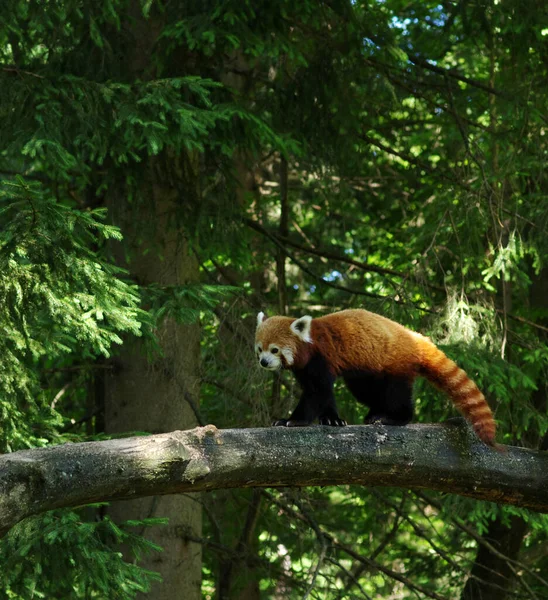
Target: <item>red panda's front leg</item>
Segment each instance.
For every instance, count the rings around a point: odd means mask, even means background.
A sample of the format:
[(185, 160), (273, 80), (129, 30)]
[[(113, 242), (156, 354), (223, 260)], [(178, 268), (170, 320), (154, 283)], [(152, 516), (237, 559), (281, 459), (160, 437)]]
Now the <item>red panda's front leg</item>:
[(334, 426), (343, 426), (347, 423), (339, 417), (334, 396), (333, 387), (335, 377), (330, 371), (324, 358), (318, 354), (311, 358), (304, 368), (294, 370), (295, 375), (302, 389), (302, 394), (299, 402), (289, 419), (280, 419), (274, 422), (274, 426), (283, 426), (294, 427), (310, 425), (314, 420), (318, 419), (320, 424)]

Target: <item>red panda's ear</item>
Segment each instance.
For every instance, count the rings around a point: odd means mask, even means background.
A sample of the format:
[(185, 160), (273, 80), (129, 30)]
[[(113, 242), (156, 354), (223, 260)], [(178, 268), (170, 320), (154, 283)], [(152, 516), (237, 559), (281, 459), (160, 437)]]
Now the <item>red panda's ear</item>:
[(263, 321), (267, 319), (267, 318), (264, 312), (259, 312), (257, 316), (257, 327), (263, 323)]
[(290, 326), (290, 330), (298, 337), (302, 340), (306, 342), (313, 342), (310, 334), (312, 317), (308, 315), (306, 315), (292, 322)]

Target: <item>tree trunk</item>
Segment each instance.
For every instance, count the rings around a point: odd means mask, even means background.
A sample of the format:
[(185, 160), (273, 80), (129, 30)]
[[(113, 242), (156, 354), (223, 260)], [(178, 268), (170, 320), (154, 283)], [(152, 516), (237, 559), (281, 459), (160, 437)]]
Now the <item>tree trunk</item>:
[[(106, 380), (105, 407), (105, 429), (109, 434), (132, 431), (162, 432), (193, 427), (198, 423), (194, 408), (198, 405), (200, 336), (199, 325), (180, 325), (167, 317), (156, 332), (161, 353), (147, 358), (143, 341), (132, 338), (127, 338)], [(139, 188), (130, 204), (123, 189), (109, 196), (109, 212), (114, 222), (121, 227), (128, 250), (125, 257), (118, 256), (118, 263), (129, 269), (132, 278), (140, 284), (183, 285), (197, 280), (199, 272), (195, 259), (189, 256), (187, 241), (181, 223), (182, 212), (189, 211), (199, 196), (197, 157), (191, 153), (177, 156), (167, 150), (159, 157), (149, 158), (142, 166)], [(143, 534), (164, 548), (162, 552), (144, 557), (142, 565), (161, 574), (163, 582), (154, 584), (152, 592), (145, 597), (157, 600), (198, 600), (201, 596), (201, 545), (187, 541), (187, 536), (201, 537), (201, 506), (197, 495), (146, 498), (113, 504), (108, 511), (115, 521), (153, 517), (167, 517), (170, 524), (146, 529)], [(130, 71), (135, 79), (146, 80), (155, 77), (154, 49), (164, 24), (164, 15), (153, 7), (148, 17), (143, 16), (142, 2), (132, 0), (128, 6), (128, 17), (123, 26), (129, 40), (126, 55)]]
[[(260, 512), (262, 492), (259, 488), (255, 488), (252, 493), (249, 504), (244, 525), (240, 533), (240, 537), (234, 548), (234, 554), (221, 561), (218, 580), (216, 598), (220, 600), (240, 600), (244, 597), (249, 600), (259, 597), (258, 581), (252, 577), (252, 571), (246, 563), (244, 556), (256, 555), (255, 543), (256, 539), (256, 527)], [(235, 595), (233, 588), (236, 575), (241, 576), (243, 571), (251, 572), (251, 580), (243, 590), (238, 590)]]
[[(198, 403), (199, 386), (198, 375), (200, 349), (198, 324), (181, 326), (168, 317), (157, 334), (162, 353), (147, 359), (143, 341), (136, 339), (127, 339), (115, 361), (115, 367), (106, 377), (105, 414), (106, 431), (111, 434), (132, 431), (163, 432), (194, 427), (198, 421), (193, 409)], [(158, 600), (192, 600), (200, 598), (201, 568), (201, 545), (187, 541), (187, 534), (194, 538), (201, 537), (201, 507), (198, 494), (158, 496), (123, 502), (115, 502), (108, 511), (116, 522), (153, 517), (169, 517), (169, 525), (146, 528), (145, 536), (164, 548), (163, 552), (147, 556), (142, 564), (145, 568), (160, 572), (164, 581), (154, 585), (151, 597)], [(177, 194), (175, 190), (153, 181), (150, 185), (149, 204), (133, 211), (126, 206), (121, 195), (117, 199), (119, 203), (112, 206), (111, 213), (130, 245), (130, 261), (128, 266), (132, 277), (141, 284), (180, 285), (195, 281), (198, 275), (197, 263), (189, 256), (183, 230), (173, 226), (172, 217), (175, 213)]]
[[(462, 594), (462, 600), (504, 600), (511, 595), (516, 579), (516, 568), (509, 562), (500, 556), (493, 554), (489, 547), (480, 545), (477, 553), (475, 562)], [(523, 538), (527, 530), (527, 525), (521, 517), (514, 516), (510, 517), (510, 526), (505, 525), (499, 517), (490, 523), (487, 532), (481, 537), (499, 552), (509, 559), (516, 560), (520, 549)], [(501, 590), (505, 589), (506, 593)]]
[[(493, 547), (508, 558), (515, 560), (518, 554), (528, 526), (522, 517), (512, 516), (508, 527), (499, 516), (490, 523), (487, 531), (482, 535), (482, 539), (489, 543), (489, 546), (479, 544), (474, 564), (461, 596), (461, 600), (503, 600), (507, 597), (516, 581), (515, 569), (508, 561), (492, 552), (490, 548)], [(493, 93), (489, 97), (489, 106), (490, 124), (493, 131), (491, 149), (491, 166), (493, 174), (500, 180), (500, 189), (495, 186), (491, 201), (496, 205), (500, 214), (497, 236), (504, 247), (508, 245), (510, 232), (509, 219), (502, 217), (502, 210), (511, 186), (499, 168), (499, 140), (495, 133), (497, 129), (497, 97)], [(499, 297), (503, 307), (502, 316), (503, 331), (501, 350), (501, 358), (511, 361), (511, 345), (508, 345), (508, 315), (512, 309), (512, 283), (503, 275), (500, 281)], [(489, 37), (490, 67), (489, 84), (493, 89), (496, 85), (497, 63), (495, 37), (491, 31)], [(506, 594), (502, 589), (507, 590)]]

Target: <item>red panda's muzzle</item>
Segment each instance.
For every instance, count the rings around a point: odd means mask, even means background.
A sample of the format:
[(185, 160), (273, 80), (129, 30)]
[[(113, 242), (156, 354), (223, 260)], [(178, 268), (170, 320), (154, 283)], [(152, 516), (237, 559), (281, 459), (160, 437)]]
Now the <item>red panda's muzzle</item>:
[(271, 371), (278, 370), (283, 366), (281, 361), (279, 357), (271, 354), (270, 352), (261, 352), (259, 356), (259, 365), (264, 369)]

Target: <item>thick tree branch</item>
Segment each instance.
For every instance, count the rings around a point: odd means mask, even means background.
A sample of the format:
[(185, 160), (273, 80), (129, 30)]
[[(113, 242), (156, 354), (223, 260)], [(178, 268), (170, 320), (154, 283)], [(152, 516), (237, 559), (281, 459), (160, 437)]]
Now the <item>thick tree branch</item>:
[(338, 429), (326, 427), (218, 430), (211, 426), (159, 435), (74, 444), (16, 452), (0, 456), (0, 535), (24, 517), (56, 508), (83, 505), (91, 502), (135, 498), (144, 496), (238, 487), (305, 486), (348, 484), (381, 485), (433, 489), (548, 512), (548, 453), (510, 447), (504, 452), (498, 452), (483, 445), (467, 427), (451, 425), (412, 425), (404, 427), (352, 426)]

